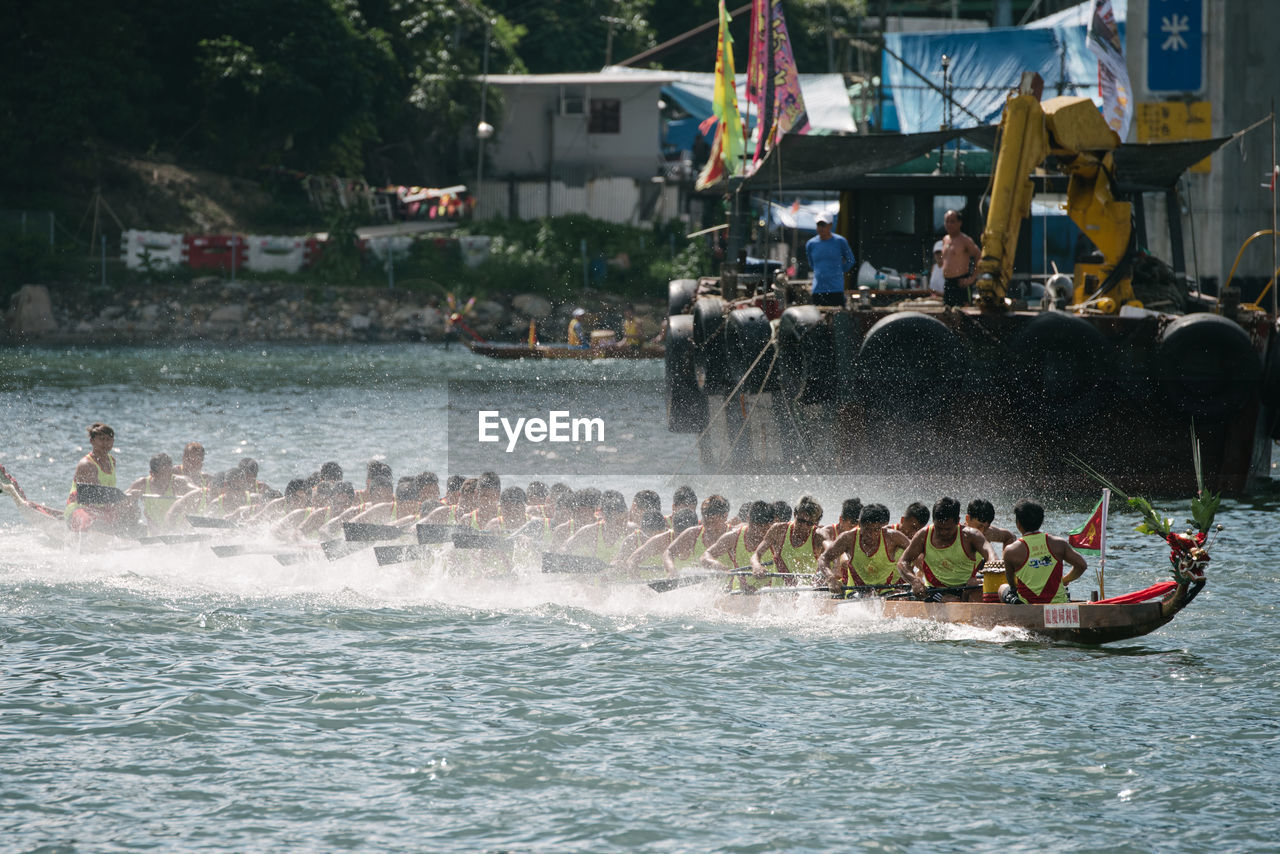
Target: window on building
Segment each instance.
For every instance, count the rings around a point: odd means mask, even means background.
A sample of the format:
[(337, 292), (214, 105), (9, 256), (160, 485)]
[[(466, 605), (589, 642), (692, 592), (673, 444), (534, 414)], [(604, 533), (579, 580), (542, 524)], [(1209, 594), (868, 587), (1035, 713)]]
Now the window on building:
[(591, 99), (588, 132), (595, 134), (620, 134), (620, 99)]

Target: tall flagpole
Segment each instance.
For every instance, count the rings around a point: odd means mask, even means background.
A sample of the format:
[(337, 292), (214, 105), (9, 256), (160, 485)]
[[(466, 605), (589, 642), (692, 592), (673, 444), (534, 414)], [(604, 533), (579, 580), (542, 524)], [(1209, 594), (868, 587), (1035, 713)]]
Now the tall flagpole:
[(1111, 493), (1110, 489), (1104, 487), (1102, 498), (1102, 514), (1100, 538), (1100, 551), (1098, 572), (1099, 598), (1106, 599), (1104, 579), (1106, 558), (1106, 547), (1109, 501)]

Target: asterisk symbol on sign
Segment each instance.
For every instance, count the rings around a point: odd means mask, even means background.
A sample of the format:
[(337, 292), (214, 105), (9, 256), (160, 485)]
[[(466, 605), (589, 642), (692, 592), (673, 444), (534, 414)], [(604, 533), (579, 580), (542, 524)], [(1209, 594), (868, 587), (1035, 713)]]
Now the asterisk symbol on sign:
[(1169, 34), (1161, 46), (1161, 50), (1172, 50), (1188, 49), (1188, 45), (1182, 34), (1190, 30), (1189, 15), (1183, 15), (1173, 14), (1168, 16), (1162, 16), (1161, 25), (1161, 32)]

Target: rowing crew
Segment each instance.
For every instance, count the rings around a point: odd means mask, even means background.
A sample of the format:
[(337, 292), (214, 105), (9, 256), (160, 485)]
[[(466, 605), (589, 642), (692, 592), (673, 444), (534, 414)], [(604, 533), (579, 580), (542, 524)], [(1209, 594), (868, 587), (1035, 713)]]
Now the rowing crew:
[[(916, 592), (969, 587), (994, 558), (993, 542), (1005, 548), (1006, 601), (1066, 601), (1066, 584), (1083, 574), (1086, 562), (1065, 540), (1039, 532), (1044, 510), (1030, 501), (1014, 507), (1021, 538), (992, 525), (995, 508), (983, 499), (973, 501), (961, 525), (959, 501), (941, 498), (931, 512), (921, 503), (912, 504), (894, 525), (885, 506), (848, 499), (835, 523), (821, 528), (822, 506), (810, 496), (802, 497), (793, 513), (787, 502), (750, 501), (731, 519), (729, 501), (716, 494), (699, 504), (692, 489), (683, 485), (674, 493), (670, 515), (663, 515), (658, 493), (642, 489), (629, 505), (620, 492), (533, 483), (503, 490), (499, 475), (489, 471), (477, 478), (449, 477), (443, 497), (434, 472), (399, 479), (393, 489), (390, 466), (377, 460), (368, 465), (365, 489), (357, 492), (333, 461), (309, 477), (291, 480), (282, 495), (257, 480), (258, 465), (248, 458), (229, 471), (211, 476), (203, 473), (204, 448), (194, 441), (184, 449), (182, 466), (175, 467), (166, 453), (152, 457), (149, 474), (135, 481), (124, 495), (141, 501), (141, 514), (152, 531), (178, 525), (188, 514), (215, 515), (251, 523), (270, 523), (278, 536), (323, 538), (334, 536), (344, 522), (367, 522), (408, 528), (418, 521), (496, 531), (542, 543), (547, 550), (592, 557), (629, 574), (674, 576), (681, 568), (694, 565), (725, 571), (750, 566), (752, 576), (730, 575), (733, 588), (747, 590), (810, 576), (839, 593), (908, 584)], [(73, 530), (88, 530), (93, 526), (133, 528), (137, 507), (128, 501), (90, 506), (81, 501), (81, 485), (115, 487), (114, 430), (97, 422), (88, 428), (91, 450), (77, 466), (64, 517)]]

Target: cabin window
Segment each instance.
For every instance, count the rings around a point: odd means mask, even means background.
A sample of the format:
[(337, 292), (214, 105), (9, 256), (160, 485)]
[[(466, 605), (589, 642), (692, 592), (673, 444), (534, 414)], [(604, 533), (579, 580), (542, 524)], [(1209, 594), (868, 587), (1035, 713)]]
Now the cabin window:
[(588, 126), (588, 133), (597, 134), (620, 134), (620, 99), (591, 99)]
[(863, 216), (865, 233), (871, 236), (883, 236), (891, 234), (911, 235), (915, 233), (915, 198), (908, 194), (885, 194), (875, 199), (865, 208)]
[[(968, 200), (962, 195), (941, 195), (933, 197), (933, 228), (935, 234), (943, 234), (945, 230), (945, 215), (948, 210), (956, 210), (963, 215)], [(970, 224), (966, 221), (964, 225), (967, 234)]]

